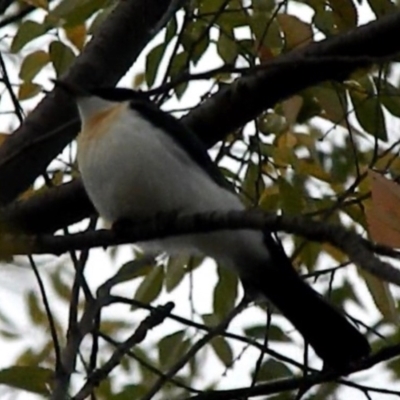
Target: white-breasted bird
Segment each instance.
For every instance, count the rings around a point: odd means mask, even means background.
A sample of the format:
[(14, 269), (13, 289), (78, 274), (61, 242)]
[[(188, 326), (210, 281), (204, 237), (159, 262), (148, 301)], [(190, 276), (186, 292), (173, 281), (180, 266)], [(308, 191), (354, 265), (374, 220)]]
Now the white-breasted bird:
[[(161, 110), (139, 93), (129, 89), (115, 88), (82, 89), (71, 83), (55, 80), (55, 84), (75, 99), (82, 122), (82, 129), (78, 139), (78, 164), (85, 190), (101, 216), (112, 223), (127, 219), (141, 219), (170, 211), (188, 215), (200, 212), (241, 210), (245, 209), (239, 198), (230, 188), (216, 165), (211, 161), (206, 150), (196, 135), (175, 118)], [(177, 236), (158, 241), (156, 245), (167, 252), (188, 251), (210, 256), (237, 273), (246, 288), (253, 294), (261, 295), (269, 300), (289, 319), (328, 367), (333, 368), (345, 366), (369, 354), (370, 348), (366, 339), (339, 311), (325, 300), (298, 276), (282, 248), (269, 233), (253, 230), (224, 230), (210, 233)]]

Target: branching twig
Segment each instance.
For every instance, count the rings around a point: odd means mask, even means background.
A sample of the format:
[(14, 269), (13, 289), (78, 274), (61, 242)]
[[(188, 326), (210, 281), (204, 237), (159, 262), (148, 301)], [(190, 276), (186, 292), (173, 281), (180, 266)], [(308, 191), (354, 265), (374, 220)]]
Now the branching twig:
[(400, 355), (400, 345), (397, 344), (383, 349), (371, 356), (344, 370), (331, 372), (324, 372), (318, 373), (304, 377), (300, 377), (277, 380), (263, 384), (257, 385), (251, 388), (247, 387), (237, 389), (206, 392), (202, 394), (190, 397), (190, 400), (232, 400), (243, 397), (249, 397), (262, 396), (299, 389), (305, 386), (308, 387), (327, 382), (336, 381), (342, 375), (346, 375), (368, 369), (377, 364)]
[[(154, 366), (140, 357), (132, 351), (128, 351), (126, 354), (135, 360), (157, 376), (164, 377), (165, 375), (164, 373)], [(189, 392), (196, 393), (201, 393), (201, 391), (193, 388), (177, 380), (177, 379), (172, 378), (168, 381), (171, 382), (175, 385)], [(113, 339), (109, 336), (105, 334), (100, 332), (99, 336), (107, 342), (115, 346), (119, 346), (122, 344)], [(167, 316), (170, 317), (170, 315)]]
[(150, 400), (162, 387), (169, 379), (176, 375), (179, 370), (184, 367), (189, 360), (214, 337), (222, 333), (227, 327), (234, 317), (235, 318), (243, 309), (247, 303), (243, 300), (238, 306), (234, 308), (231, 312), (222, 322), (212, 329), (192, 346), (185, 355), (182, 356), (169, 370), (163, 377), (160, 377), (141, 400)]
[(103, 366), (97, 369), (89, 376), (87, 381), (79, 391), (73, 398), (75, 400), (83, 400), (87, 398), (95, 387), (97, 387), (100, 382), (107, 377), (110, 372), (117, 366), (118, 366), (123, 356), (135, 345), (143, 341), (145, 338), (149, 330), (162, 323), (174, 307), (174, 304), (170, 302), (163, 306), (158, 307), (144, 320), (141, 323), (134, 333), (120, 345), (117, 348), (110, 358), (107, 360)]
[(37, 281), (46, 313), (49, 324), (50, 333), (53, 343), (55, 355), (55, 367), (56, 373), (62, 368), (61, 357), (61, 352), (60, 345), (57, 333), (56, 326), (51, 310), (50, 305), (43, 282), (36, 264), (32, 256), (29, 254), (28, 258)]

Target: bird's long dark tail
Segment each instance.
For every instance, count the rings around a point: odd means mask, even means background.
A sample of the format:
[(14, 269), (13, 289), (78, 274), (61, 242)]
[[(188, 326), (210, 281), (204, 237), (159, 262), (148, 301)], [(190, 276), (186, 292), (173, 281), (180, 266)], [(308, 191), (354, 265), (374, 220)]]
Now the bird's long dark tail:
[(340, 311), (330, 304), (300, 278), (292, 266), (283, 249), (270, 235), (266, 233), (265, 241), (274, 265), (271, 269), (264, 267), (265, 277), (258, 277), (255, 283), (253, 279), (248, 284), (252, 289), (262, 293), (287, 317), (324, 362), (325, 367), (336, 368), (343, 367), (369, 354), (370, 346), (365, 338), (345, 317)]

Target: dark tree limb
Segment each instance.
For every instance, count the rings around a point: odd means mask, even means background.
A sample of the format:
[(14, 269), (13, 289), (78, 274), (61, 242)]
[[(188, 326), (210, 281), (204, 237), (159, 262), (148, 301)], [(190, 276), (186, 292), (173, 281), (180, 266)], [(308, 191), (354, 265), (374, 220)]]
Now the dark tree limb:
[(0, 213), (0, 225), (6, 225), (8, 229), (21, 230), (32, 233), (50, 233), (79, 221), (90, 215), (96, 213), (83, 188), (80, 180), (76, 180), (71, 182), (43, 191), (26, 200), (14, 202), (3, 209)]
[[(254, 74), (243, 77), (237, 80), (231, 85), (225, 87), (183, 118), (184, 122), (198, 134), (206, 145), (210, 147), (223, 138), (229, 133), (253, 119), (263, 111), (271, 107), (277, 102), (308, 87), (327, 80), (342, 81), (348, 77), (355, 69), (366, 65), (365, 57), (386, 59), (400, 52), (400, 43), (391, 39), (400, 35), (400, 12), (397, 12), (343, 34), (303, 47), (280, 56), (270, 63), (271, 67), (266, 64), (264, 68)], [(330, 58), (329, 64), (323, 61), (325, 56)], [(346, 57), (355, 59), (351, 63)]]
[[(11, 135), (7, 139), (0, 148), (0, 203), (5, 204), (13, 200), (22, 192), (29, 187), (38, 176), (44, 172), (47, 166), (77, 134), (80, 125), (76, 108), (71, 99), (60, 91), (54, 90), (46, 97), (26, 119), (24, 123)], [(114, 85), (131, 66), (144, 47), (156, 32), (154, 28), (161, 28), (159, 23), (172, 1), (158, 0), (131, 0), (129, 1), (120, 1), (114, 10), (98, 30), (91, 41), (64, 77), (82, 86), (93, 85)]]
[(346, 229), (339, 225), (330, 225), (325, 222), (299, 216), (278, 216), (274, 214), (257, 211), (233, 211), (224, 213), (201, 213), (183, 216), (178, 216), (174, 213), (163, 214), (154, 219), (148, 219), (131, 225), (128, 230), (117, 232), (110, 230), (91, 231), (63, 236), (53, 236), (49, 235), (37, 236), (24, 236), (3, 234), (0, 238), (0, 253), (13, 254), (43, 254), (47, 253), (59, 255), (72, 250), (85, 250), (95, 247), (106, 247), (114, 245), (126, 244), (163, 238), (174, 235), (179, 235), (195, 233), (205, 233), (222, 229), (252, 229), (274, 231), (281, 231), (302, 236), (312, 241), (321, 242), (328, 242), (348, 255), (351, 260), (365, 270), (381, 279), (400, 286), (400, 271), (375, 256), (373, 251), (391, 255), (384, 246), (377, 246), (368, 241), (357, 234)]

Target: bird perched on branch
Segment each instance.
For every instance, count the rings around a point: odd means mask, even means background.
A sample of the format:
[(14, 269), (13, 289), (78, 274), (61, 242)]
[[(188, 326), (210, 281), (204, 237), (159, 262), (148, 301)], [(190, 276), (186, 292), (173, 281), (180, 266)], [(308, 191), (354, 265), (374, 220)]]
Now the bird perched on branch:
[[(233, 192), (196, 135), (178, 120), (158, 108), (139, 93), (129, 89), (105, 88), (82, 89), (65, 81), (55, 81), (56, 86), (69, 94), (76, 102), (82, 122), (82, 130), (78, 138), (78, 163), (84, 186), (90, 199), (101, 216), (112, 223), (127, 219), (141, 219), (170, 211), (188, 215), (201, 212), (243, 210), (244, 206), (237, 195)], [(367, 355), (370, 350), (369, 344), (361, 333), (336, 309), (325, 300), (298, 276), (281, 246), (269, 232), (243, 229), (177, 236), (160, 240), (157, 244), (165, 251), (174, 252), (182, 250), (210, 256), (238, 274), (246, 290), (254, 296), (263, 296), (274, 304), (293, 324), (329, 368), (343, 367)]]

